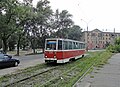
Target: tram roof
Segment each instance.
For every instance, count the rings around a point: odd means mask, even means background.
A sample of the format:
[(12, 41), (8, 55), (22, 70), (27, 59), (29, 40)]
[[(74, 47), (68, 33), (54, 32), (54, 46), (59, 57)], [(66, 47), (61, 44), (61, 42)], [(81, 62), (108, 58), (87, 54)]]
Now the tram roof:
[(45, 40), (58, 40), (71, 41), (76, 42), (85, 43), (85, 42), (74, 40), (70, 39), (58, 38), (48, 38)]

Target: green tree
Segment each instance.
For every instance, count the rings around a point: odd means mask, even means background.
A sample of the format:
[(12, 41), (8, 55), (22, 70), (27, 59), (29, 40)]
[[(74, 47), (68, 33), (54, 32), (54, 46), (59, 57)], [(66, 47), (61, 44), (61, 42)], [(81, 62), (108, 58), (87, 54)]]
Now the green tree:
[(3, 43), (3, 50), (6, 54), (6, 52), (8, 48), (8, 40), (11, 36), (13, 34), (17, 31), (16, 26), (18, 10), (16, 9), (19, 5), (19, 2), (16, 0), (0, 0), (0, 37)]
[[(24, 0), (24, 1), (19, 7), (19, 14), (17, 20), (18, 18), (18, 25), (17, 23), (18, 27), (17, 36), (18, 34), (17, 39), (17, 55), (19, 55), (19, 49), (22, 44), (23, 48), (24, 49), (26, 45), (26, 43), (21, 43), (22, 41), (28, 41), (28, 40), (24, 40), (23, 40), (24, 36), (26, 39), (30, 39), (29, 40), (30, 41), (32, 41), (30, 38), (30, 33), (32, 32), (33, 34), (33, 30), (31, 29), (35, 28), (35, 24), (36, 24), (34, 20), (35, 20), (35, 16), (34, 9), (32, 5), (32, 0)], [(26, 38), (27, 36), (28, 38)], [(35, 29), (34, 30), (35, 32)]]
[(70, 30), (69, 28), (68, 37), (70, 39), (76, 40), (80, 41), (81, 40), (82, 32), (81, 33), (82, 28), (77, 25), (74, 25)]
[(17, 36), (18, 35), (15, 34), (11, 35), (12, 36), (8, 39), (8, 43), (9, 51), (11, 51), (15, 50), (15, 46), (17, 42)]
[(34, 11), (35, 8), (29, 5), (28, 8), (29, 6), (29, 10), (26, 14), (23, 26), (25, 35), (27, 38), (31, 43), (32, 49), (33, 49), (33, 53), (35, 53), (35, 48), (36, 44), (34, 43), (37, 37), (36, 38), (36, 33), (38, 29), (37, 28), (36, 15), (36, 13)]
[(45, 40), (49, 33), (51, 27), (50, 23), (51, 25), (51, 18), (53, 14), (52, 15), (53, 12), (50, 6), (49, 5), (50, 2), (46, 0), (42, 0), (38, 2), (37, 5), (36, 9), (37, 15), (36, 21), (37, 23), (37, 29), (39, 30), (36, 31), (38, 39), (41, 44), (41, 46), (44, 52), (44, 46)]
[(62, 12), (58, 12), (60, 11), (58, 10), (57, 9), (54, 15), (54, 22), (53, 26), (54, 24), (53, 28), (57, 30), (56, 34), (53, 35), (57, 35), (54, 37), (58, 37), (67, 38), (68, 36), (68, 34), (67, 34), (69, 30), (73, 25), (72, 15), (66, 10), (62, 10)]
[(21, 39), (20, 44), (20, 48), (23, 50), (28, 50), (30, 47), (30, 42), (26, 36), (23, 36)]

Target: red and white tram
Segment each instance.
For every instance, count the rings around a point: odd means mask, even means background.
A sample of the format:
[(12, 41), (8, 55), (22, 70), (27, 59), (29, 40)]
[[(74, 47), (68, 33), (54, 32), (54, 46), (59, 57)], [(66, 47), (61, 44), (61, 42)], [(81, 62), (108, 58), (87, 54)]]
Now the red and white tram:
[(86, 49), (85, 49), (86, 47), (84, 42), (77, 41), (68, 39), (56, 38), (48, 38), (50, 39), (46, 39), (45, 44), (45, 53), (44, 51), (45, 62), (48, 62), (46, 63), (50, 62), (63, 63), (68, 62), (73, 59), (77, 59), (84, 56)]

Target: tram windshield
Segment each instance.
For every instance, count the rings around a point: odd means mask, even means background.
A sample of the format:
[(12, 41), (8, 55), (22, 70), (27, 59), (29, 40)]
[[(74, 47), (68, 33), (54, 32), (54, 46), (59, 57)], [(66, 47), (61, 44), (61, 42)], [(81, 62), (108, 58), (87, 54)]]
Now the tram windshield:
[(46, 46), (46, 50), (56, 50), (56, 40), (47, 40)]

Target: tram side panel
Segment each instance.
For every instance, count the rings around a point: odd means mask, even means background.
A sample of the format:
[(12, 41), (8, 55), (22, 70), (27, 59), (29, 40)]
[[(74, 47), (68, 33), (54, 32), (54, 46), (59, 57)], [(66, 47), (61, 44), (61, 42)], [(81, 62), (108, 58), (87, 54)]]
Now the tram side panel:
[(63, 59), (62, 59), (64, 63), (66, 62), (70, 62), (68, 61), (73, 58), (77, 59), (81, 57), (85, 54), (85, 50), (74, 50), (72, 51), (63, 51)]
[(65, 50), (67, 51), (46, 51), (45, 54), (45, 58), (46, 62), (50, 62), (63, 63), (71, 61), (69, 60), (73, 58), (77, 59), (81, 57), (85, 54), (85, 50), (75, 50), (71, 51), (67, 50), (69, 51)]

